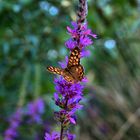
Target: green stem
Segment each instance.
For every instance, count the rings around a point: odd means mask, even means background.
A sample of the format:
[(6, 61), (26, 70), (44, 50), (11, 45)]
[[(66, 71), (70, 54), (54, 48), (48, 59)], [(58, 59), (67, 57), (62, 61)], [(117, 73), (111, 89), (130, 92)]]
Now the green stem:
[(30, 70), (29, 66), (28, 66), (25, 71), (24, 76), (23, 74), (23, 78), (20, 89), (19, 93), (20, 91), (19, 96), (19, 100), (17, 105), (18, 107), (22, 107), (25, 101), (26, 91), (27, 86), (29, 79)]
[(41, 79), (41, 68), (40, 64), (36, 64), (35, 67), (35, 88), (34, 93), (35, 91), (34, 95), (36, 95), (33, 97), (38, 98), (40, 94), (40, 90), (41, 88), (40, 87), (41, 83), (40, 85)]

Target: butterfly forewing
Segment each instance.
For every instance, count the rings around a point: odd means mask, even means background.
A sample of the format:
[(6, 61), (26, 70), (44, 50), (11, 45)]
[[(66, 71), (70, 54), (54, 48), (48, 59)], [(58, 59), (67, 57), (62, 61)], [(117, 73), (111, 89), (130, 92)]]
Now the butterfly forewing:
[(63, 71), (65, 70), (62, 69), (50, 66), (51, 67), (47, 67), (48, 71), (50, 71), (52, 73), (60, 75), (63, 75)]
[(52, 73), (60, 75), (62, 75), (66, 81), (73, 83), (74, 83), (75, 80), (74, 79), (71, 74), (67, 71), (62, 69), (50, 66), (51, 67), (47, 67), (47, 70)]
[(67, 67), (76, 66), (74, 65), (79, 65), (80, 63), (80, 49), (77, 47), (75, 47), (71, 53), (69, 58)]

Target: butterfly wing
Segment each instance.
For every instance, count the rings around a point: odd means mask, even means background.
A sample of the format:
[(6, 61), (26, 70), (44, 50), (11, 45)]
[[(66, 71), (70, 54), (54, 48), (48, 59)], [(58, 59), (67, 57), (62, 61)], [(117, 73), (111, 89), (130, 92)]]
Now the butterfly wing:
[(60, 75), (63, 75), (63, 71), (65, 70), (62, 69), (50, 66), (46, 68), (48, 69), (47, 70), (52, 73)]
[(72, 73), (67, 72), (69, 71), (64, 70), (63, 75), (62, 75), (66, 81), (71, 82), (69, 83), (74, 83), (75, 81), (74, 77), (70, 74)]
[(67, 67), (65, 70), (68, 71), (73, 79), (73, 82), (77, 82), (82, 80), (83, 78), (84, 73), (84, 69), (82, 65), (80, 63), (80, 49), (77, 47), (75, 47), (72, 51), (70, 55)]
[(72, 66), (79, 65), (80, 63), (80, 49), (77, 47), (75, 47), (72, 51), (69, 58), (67, 67), (70, 68)]
[(50, 66), (51, 67), (47, 67), (47, 70), (52, 73), (55, 74), (57, 74), (63, 76), (65, 80), (69, 82), (74, 83), (74, 79), (70, 73), (66, 70), (65, 70), (58, 68)]
[(84, 70), (83, 66), (79, 64), (79, 65), (74, 66), (70, 67), (69, 72), (70, 72), (72, 76), (75, 80), (77, 82), (82, 80), (84, 76)]

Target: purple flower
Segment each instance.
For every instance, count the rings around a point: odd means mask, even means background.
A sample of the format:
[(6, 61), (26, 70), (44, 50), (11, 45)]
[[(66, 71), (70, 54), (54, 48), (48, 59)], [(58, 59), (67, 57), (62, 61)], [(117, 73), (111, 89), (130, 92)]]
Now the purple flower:
[[(52, 132), (52, 134), (46, 133), (45, 134), (45, 140), (60, 140), (60, 134), (57, 132)], [(65, 140), (74, 140), (75, 139), (75, 135), (73, 134), (71, 134), (67, 132), (68, 133), (64, 135), (64, 138), (68, 138)]]
[(61, 68), (65, 69), (67, 67), (68, 61), (68, 56), (66, 56), (65, 59), (65, 61), (58, 62), (61, 67)]
[(65, 127), (67, 127), (70, 123), (75, 124), (76, 124), (76, 118), (74, 114), (75, 112), (75, 110), (68, 112), (70, 111), (63, 110), (61, 110), (57, 112), (54, 112), (56, 120), (62, 122), (62, 126)]
[(77, 98), (82, 97), (82, 93), (84, 86), (83, 86), (79, 83), (77, 83), (73, 84), (68, 82), (61, 77), (60, 78), (60, 79), (55, 78), (54, 82), (56, 91), (57, 94), (60, 95), (65, 98), (70, 99), (74, 97), (75, 98)]
[(17, 130), (20, 124), (22, 117), (22, 112), (21, 108), (18, 108), (17, 110), (13, 115), (10, 120), (10, 126), (9, 127), (5, 132), (4, 140), (13, 140), (17, 137), (18, 133)]
[(55, 103), (56, 105), (63, 109), (66, 109), (70, 111), (71, 110), (75, 108), (76, 109), (81, 109), (82, 107), (82, 105), (78, 104), (79, 102), (82, 98), (80, 97), (74, 98), (70, 98), (72, 99), (67, 100), (67, 108), (65, 108), (66, 106), (65, 107), (66, 101), (65, 97), (59, 97), (57, 93), (54, 94)]
[(11, 140), (15, 138), (17, 135), (17, 131), (14, 131), (16, 130), (11, 127), (9, 127), (5, 132), (5, 136), (4, 140), (6, 140), (11, 139)]
[(30, 121), (37, 122), (37, 123), (41, 123), (42, 122), (41, 117), (41, 116), (44, 112), (44, 101), (40, 98), (28, 104), (28, 108), (27, 115), (29, 115), (31, 117)]
[(86, 47), (87, 46), (91, 45), (93, 43), (91, 39), (90, 38), (90, 37), (97, 38), (97, 35), (92, 33), (90, 29), (87, 28), (87, 23), (81, 25), (81, 29), (79, 31), (78, 26), (79, 25), (75, 22), (72, 22), (73, 29), (69, 27), (67, 27), (68, 32), (71, 36), (71, 37), (70, 39), (66, 41), (65, 45), (71, 50), (72, 49), (76, 46), (77, 46), (82, 49)]
[(80, 56), (81, 54), (81, 59), (83, 57), (87, 57), (91, 55), (89, 54), (91, 54), (89, 50), (86, 50), (84, 49), (82, 50)]
[(85, 35), (82, 35), (80, 38), (80, 46), (83, 46), (80, 48), (83, 48), (92, 44), (93, 43), (91, 39), (89, 37), (85, 37)]
[(67, 139), (70, 140), (74, 140), (76, 136), (73, 134), (68, 133), (67, 135)]
[(60, 140), (60, 134), (57, 132), (52, 132), (52, 134), (51, 135), (47, 133), (45, 133), (45, 140)]
[(68, 49), (69, 48), (71, 50), (73, 49), (77, 46), (77, 42), (75, 41), (71, 38), (65, 42), (65, 47), (66, 45)]

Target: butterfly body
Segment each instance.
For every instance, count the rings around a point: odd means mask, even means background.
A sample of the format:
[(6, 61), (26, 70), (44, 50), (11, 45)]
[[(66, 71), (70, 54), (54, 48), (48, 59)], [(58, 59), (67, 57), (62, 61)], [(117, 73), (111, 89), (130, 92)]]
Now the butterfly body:
[(62, 75), (66, 81), (73, 83), (74, 83), (78, 82), (82, 80), (84, 76), (84, 69), (82, 65), (80, 63), (80, 49), (77, 47), (73, 49), (70, 55), (68, 62), (67, 67), (64, 69), (53, 67), (51, 66), (46, 69), (50, 70), (48, 71), (55, 74)]

